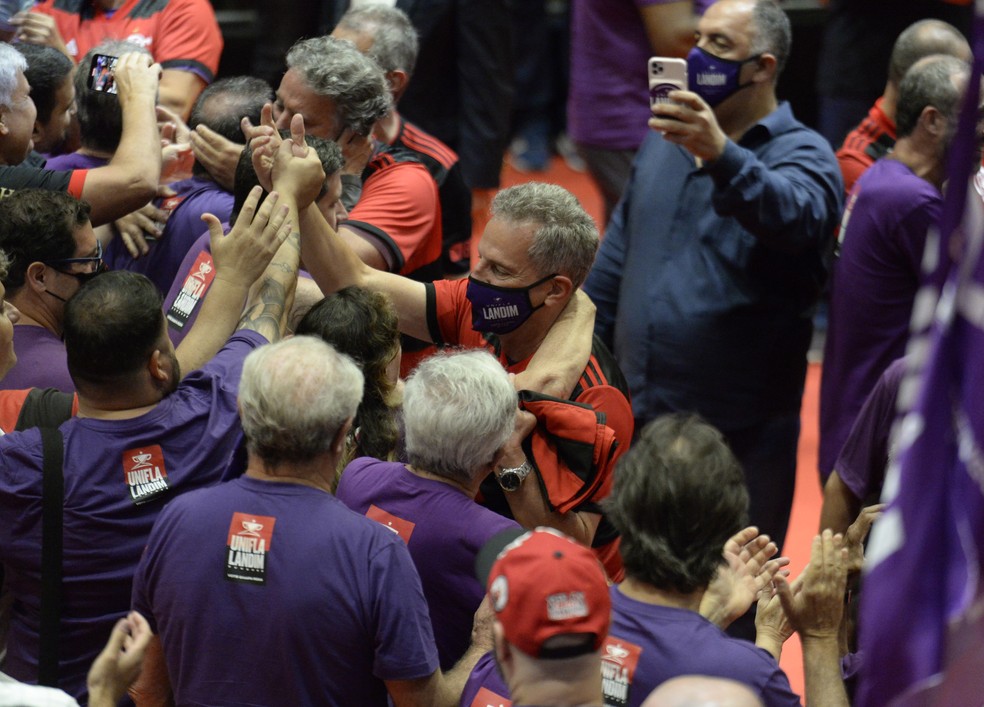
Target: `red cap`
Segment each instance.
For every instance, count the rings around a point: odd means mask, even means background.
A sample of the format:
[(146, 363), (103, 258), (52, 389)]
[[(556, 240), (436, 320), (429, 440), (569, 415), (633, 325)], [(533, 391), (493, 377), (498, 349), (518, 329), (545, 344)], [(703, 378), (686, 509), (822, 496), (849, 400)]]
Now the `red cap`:
[[(540, 658), (572, 657), (599, 650), (608, 632), (611, 614), (611, 602), (605, 572), (595, 555), (587, 548), (551, 528), (539, 528), (523, 535), (504, 548), (493, 565), (488, 576), (488, 592), (492, 606), (503, 629), (506, 640), (528, 655)], [(574, 646), (544, 648), (544, 644), (553, 637), (571, 634), (590, 634), (592, 638)]]

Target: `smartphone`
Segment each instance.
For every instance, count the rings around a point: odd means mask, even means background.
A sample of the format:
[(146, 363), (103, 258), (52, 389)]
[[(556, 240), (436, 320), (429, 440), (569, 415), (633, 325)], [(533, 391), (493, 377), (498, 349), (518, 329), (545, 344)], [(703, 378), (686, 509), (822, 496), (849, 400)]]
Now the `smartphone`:
[(89, 73), (87, 85), (90, 90), (113, 94), (117, 94), (117, 87), (115, 83), (115, 68), (119, 57), (100, 54), (95, 54), (90, 63)]
[(651, 107), (659, 103), (668, 101), (669, 92), (675, 90), (688, 90), (687, 64), (685, 59), (664, 57), (651, 57), (648, 62), (648, 71)]

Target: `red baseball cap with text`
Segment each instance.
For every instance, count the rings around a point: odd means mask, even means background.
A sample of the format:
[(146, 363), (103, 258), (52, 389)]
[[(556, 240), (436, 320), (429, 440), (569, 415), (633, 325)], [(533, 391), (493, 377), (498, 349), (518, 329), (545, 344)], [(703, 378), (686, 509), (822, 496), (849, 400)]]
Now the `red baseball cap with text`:
[[(611, 603), (606, 575), (600, 562), (589, 549), (556, 530), (542, 527), (516, 536), (516, 530), (497, 535), (484, 547), (476, 562), (480, 578), (486, 577), (489, 598), (507, 641), (528, 655), (539, 658), (563, 658), (581, 655), (599, 650), (608, 633), (611, 615)], [(574, 636), (584, 634), (584, 640), (572, 644), (564, 640), (560, 645), (546, 646), (556, 636)]]

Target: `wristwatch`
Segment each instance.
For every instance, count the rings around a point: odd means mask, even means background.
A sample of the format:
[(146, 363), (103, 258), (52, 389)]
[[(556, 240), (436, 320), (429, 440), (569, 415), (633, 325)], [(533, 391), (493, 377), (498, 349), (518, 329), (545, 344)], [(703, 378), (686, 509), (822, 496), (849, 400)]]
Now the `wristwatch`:
[(531, 472), (533, 468), (529, 460), (524, 460), (523, 464), (518, 467), (512, 468), (501, 468), (497, 475), (497, 479), (500, 486), (505, 492), (513, 492), (519, 489), (522, 483)]

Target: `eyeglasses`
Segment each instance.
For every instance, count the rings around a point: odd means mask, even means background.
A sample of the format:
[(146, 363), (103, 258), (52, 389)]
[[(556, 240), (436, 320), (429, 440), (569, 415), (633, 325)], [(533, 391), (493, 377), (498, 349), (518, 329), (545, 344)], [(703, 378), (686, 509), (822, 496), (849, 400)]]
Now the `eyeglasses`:
[(101, 243), (97, 239), (97, 255), (92, 257), (59, 259), (43, 261), (45, 264), (50, 266), (61, 272), (65, 272), (61, 268), (68, 265), (77, 264), (89, 267), (85, 273), (64, 273), (69, 275), (95, 273), (99, 272), (105, 268), (103, 261), (103, 249)]

